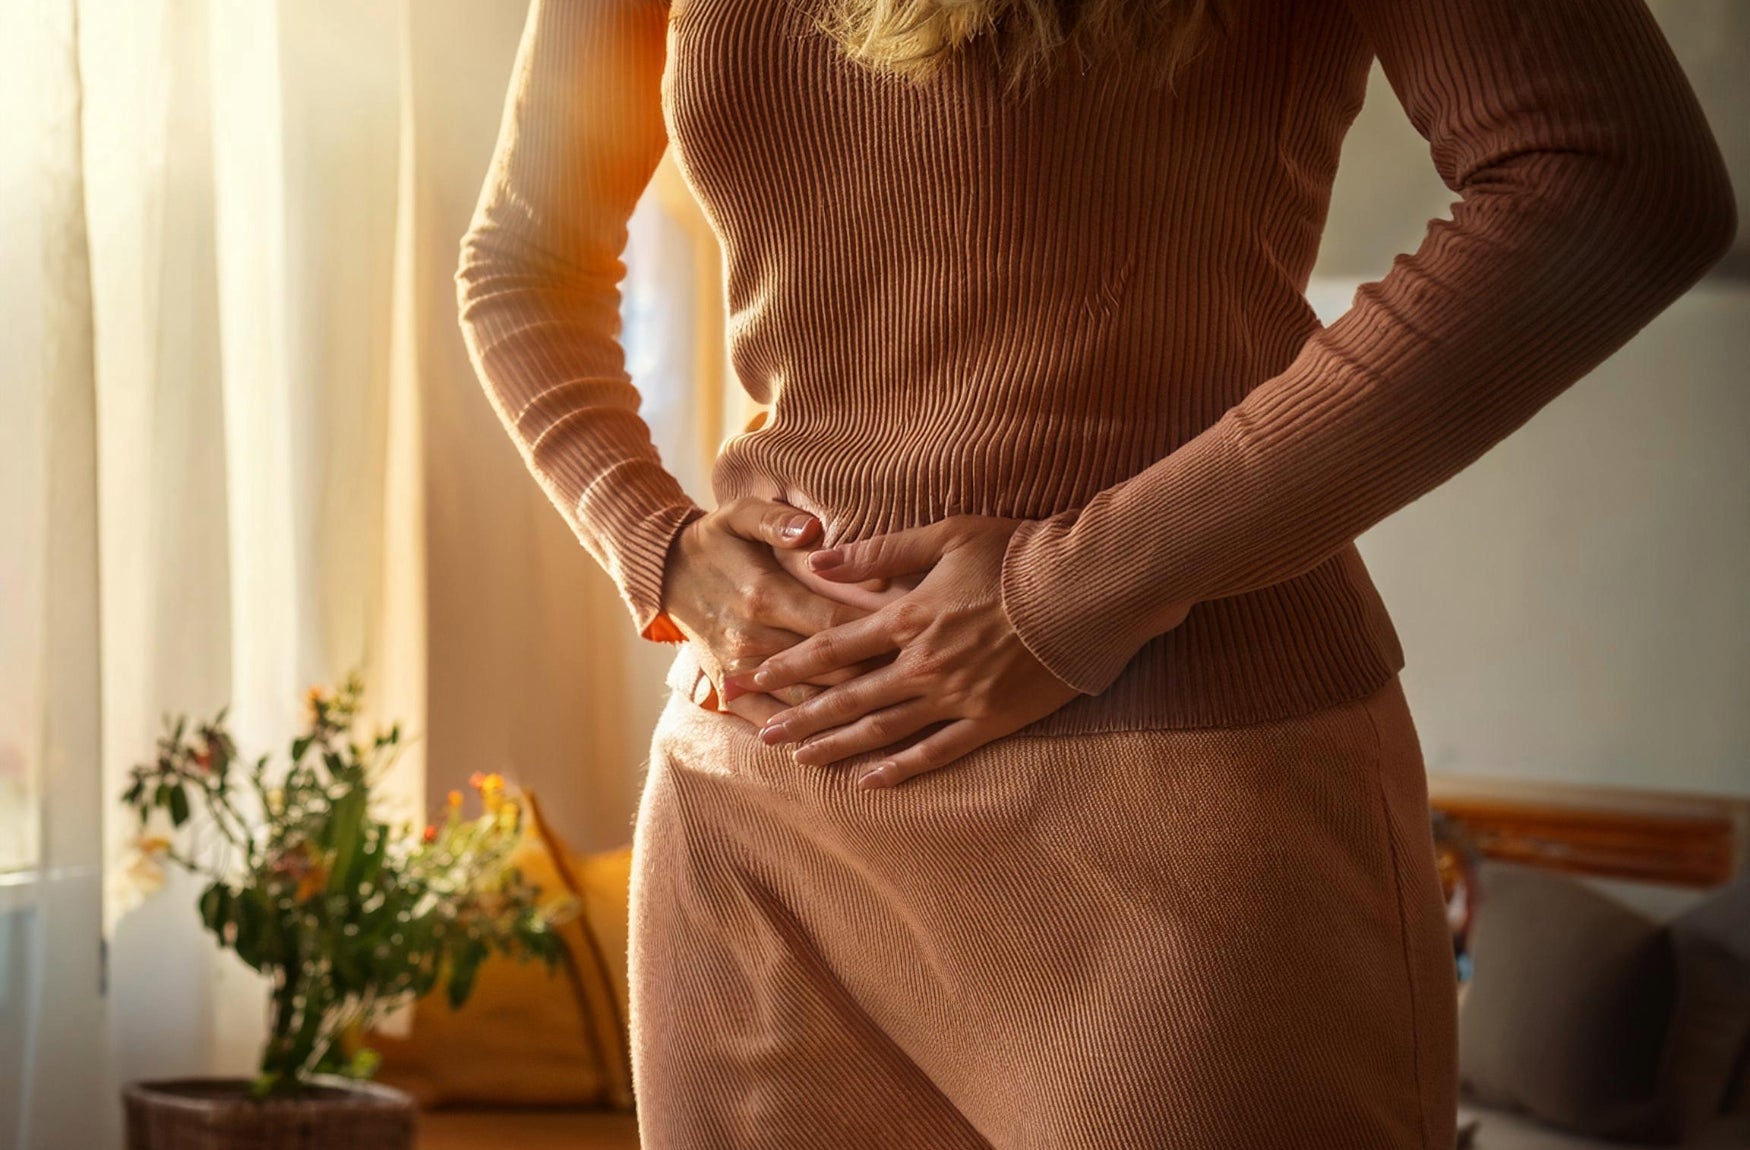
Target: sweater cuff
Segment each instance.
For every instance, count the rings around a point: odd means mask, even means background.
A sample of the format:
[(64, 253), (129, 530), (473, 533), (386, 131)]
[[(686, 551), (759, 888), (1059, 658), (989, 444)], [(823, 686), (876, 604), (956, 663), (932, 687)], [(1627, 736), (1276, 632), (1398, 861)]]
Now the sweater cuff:
[(1089, 578), (1073, 561), (1079, 546), (1073, 532), (1084, 510), (1074, 508), (1041, 520), (1025, 520), (1009, 538), (1001, 569), (1000, 584), (1002, 609), (1024, 646), (1058, 679), (1081, 694), (1098, 695), (1110, 687), (1138, 651), (1154, 636), (1181, 624), (1196, 601), (1187, 599), (1154, 607), (1146, 619), (1139, 614), (1088, 602)]
[(576, 531), (588, 550), (595, 555), (614, 582), (641, 638), (656, 642), (683, 642), (687, 638), (663, 609), (662, 596), (664, 578), (673, 545), (686, 525), (706, 513), (661, 467), (651, 467), (648, 473), (619, 471), (611, 481), (595, 483), (576, 503)]
[(1020, 523), (1008, 540), (1000, 579), (1003, 612), (1026, 648), (1065, 684), (1085, 695), (1098, 695), (1112, 684), (1149, 640), (1181, 624), (1198, 601), (1185, 588), (1171, 589), (1171, 579), (1153, 578), (1135, 583), (1144, 558), (1123, 553), (1141, 543), (1135, 530), (1122, 530), (1113, 538), (1114, 519), (1137, 521), (1112, 507), (1137, 480), (1131, 480), (1098, 493), (1087, 506)]

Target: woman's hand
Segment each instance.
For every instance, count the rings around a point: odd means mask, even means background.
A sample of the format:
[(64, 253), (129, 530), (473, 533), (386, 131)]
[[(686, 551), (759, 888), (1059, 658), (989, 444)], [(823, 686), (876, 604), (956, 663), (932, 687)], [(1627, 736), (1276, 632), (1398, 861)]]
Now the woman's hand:
[(697, 647), (701, 666), (713, 683), (722, 704), (757, 727), (787, 705), (802, 702), (824, 688), (879, 665), (878, 661), (796, 681), (777, 692), (727, 687), (726, 676), (758, 665), (763, 659), (815, 633), (862, 618), (897, 592), (880, 579), (854, 584), (795, 574), (805, 563), (804, 551), (818, 538), (823, 527), (815, 516), (783, 502), (752, 497), (733, 500), (687, 524), (677, 536), (664, 571), (663, 609)]
[[(1025, 648), (1001, 607), (1000, 575), (1007, 542), (1022, 520), (962, 514), (916, 528), (889, 533), (809, 555), (811, 568), (828, 579), (845, 582), (925, 572), (916, 587), (862, 618), (839, 624), (765, 659), (754, 674), (731, 673), (744, 686), (773, 693), (805, 681), (834, 683), (806, 700), (775, 712), (760, 735), (768, 744), (806, 740), (793, 754), (797, 762), (825, 764), (868, 751), (878, 751), (920, 732), (925, 736), (884, 757), (858, 780), (863, 787), (891, 785), (949, 762), (1058, 709), (1080, 693), (1057, 678)], [(890, 660), (867, 670), (872, 660)]]

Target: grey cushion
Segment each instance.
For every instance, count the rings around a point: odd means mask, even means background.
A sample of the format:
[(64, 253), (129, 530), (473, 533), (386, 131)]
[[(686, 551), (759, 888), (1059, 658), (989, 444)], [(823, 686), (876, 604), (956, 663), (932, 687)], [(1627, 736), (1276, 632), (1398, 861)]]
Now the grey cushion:
[(1561, 1128), (1604, 1137), (1649, 1140), (1665, 1136), (1665, 1114), (1658, 1091), (1662, 1054), (1677, 990), (1675, 948), (1664, 928), (1566, 875), (1493, 862), (1481, 868), (1479, 901), (1472, 937), (1473, 974), (1460, 1016), (1460, 1074), (1468, 1095), (1487, 1104), (1524, 1111)]
[(1717, 1113), (1742, 1104), (1740, 1078), (1750, 1072), (1750, 936), (1750, 881), (1748, 877), (1718, 892), (1670, 924), (1679, 957), (1680, 993), (1666, 1073), (1682, 1084), (1680, 1124), (1684, 1130), (1696, 1129)]
[(1656, 923), (1571, 877), (1531, 868), (1489, 862), (1478, 877), (1481, 893), (1472, 942), (1474, 973), (1460, 1016), (1460, 1070), (1467, 1096), (1490, 1105), (1523, 1111), (1559, 1128), (1603, 1138), (1644, 1142), (1674, 1142), (1696, 1132), (1721, 1110), (1735, 1059), (1750, 1028), (1750, 941), (1743, 938), (1746, 885), (1730, 888), (1670, 924)]

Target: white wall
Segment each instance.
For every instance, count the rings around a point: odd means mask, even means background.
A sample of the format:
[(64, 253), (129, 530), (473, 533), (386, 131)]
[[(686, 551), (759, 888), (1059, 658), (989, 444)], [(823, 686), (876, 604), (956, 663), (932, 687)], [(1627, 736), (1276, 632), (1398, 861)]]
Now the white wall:
[[(1741, 231), (1738, 252), (1609, 360), (1465, 471), (1365, 534), (1359, 544), (1401, 633), (1408, 661), (1403, 673), (1431, 772), (1750, 796), (1750, 295), (1750, 238)], [(1440, 183), (1426, 150), (1376, 66), (1366, 107), (1349, 133), (1310, 300), (1327, 324), (1349, 306), (1358, 283), (1383, 276), (1395, 252), (1415, 250), (1431, 218), (1444, 215), (1456, 196)], [(1657, 0), (1651, 5), (1704, 103), (1733, 171), (1743, 216), (1750, 187), (1749, 7), (1738, 0)]]

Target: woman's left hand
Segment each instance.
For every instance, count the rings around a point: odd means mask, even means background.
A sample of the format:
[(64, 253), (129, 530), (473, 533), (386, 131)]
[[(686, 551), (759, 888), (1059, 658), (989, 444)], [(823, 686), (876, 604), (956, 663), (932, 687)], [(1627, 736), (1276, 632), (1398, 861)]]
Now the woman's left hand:
[(926, 572), (914, 588), (868, 616), (821, 631), (768, 658), (753, 672), (732, 677), (751, 690), (772, 691), (897, 651), (892, 661), (827, 688), (805, 701), (772, 714), (760, 737), (769, 744), (803, 741), (793, 754), (797, 762), (823, 765), (866, 752), (883, 750), (933, 725), (940, 728), (886, 756), (858, 778), (862, 787), (888, 786), (936, 768), (1056, 710), (1080, 694), (1049, 671), (1024, 645), (1002, 609), (1000, 577), (1008, 540), (1023, 520), (963, 514), (810, 554), (810, 568), (821, 577), (848, 582)]

